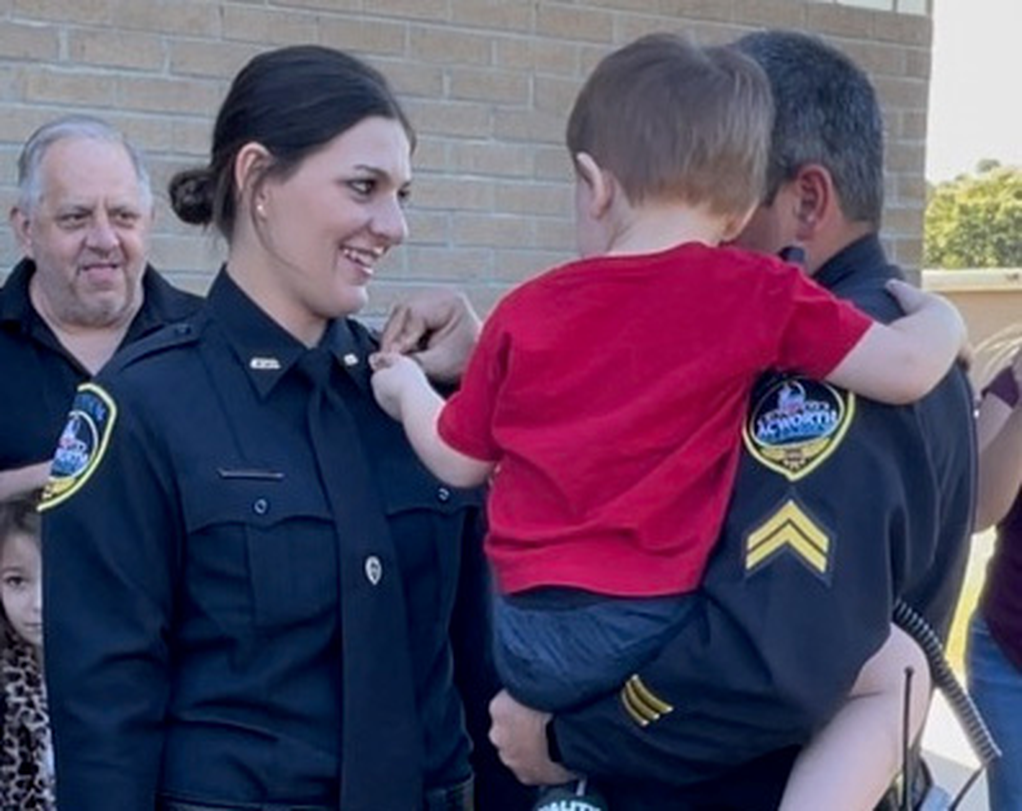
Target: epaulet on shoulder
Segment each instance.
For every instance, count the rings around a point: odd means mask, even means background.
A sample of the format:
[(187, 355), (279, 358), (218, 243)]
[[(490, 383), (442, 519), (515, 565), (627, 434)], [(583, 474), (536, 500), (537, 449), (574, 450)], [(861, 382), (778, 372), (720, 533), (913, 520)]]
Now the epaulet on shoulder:
[(118, 352), (109, 364), (110, 368), (126, 368), (142, 359), (156, 355), (184, 346), (196, 343), (199, 339), (201, 331), (201, 323), (188, 321), (165, 326), (157, 331), (125, 347)]

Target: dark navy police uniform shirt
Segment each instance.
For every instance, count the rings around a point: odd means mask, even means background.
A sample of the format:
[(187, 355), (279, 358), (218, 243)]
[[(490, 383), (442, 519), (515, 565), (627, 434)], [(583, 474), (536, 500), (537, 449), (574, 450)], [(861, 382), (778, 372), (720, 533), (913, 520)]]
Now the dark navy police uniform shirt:
[[(457, 783), (469, 776), (469, 744), (455, 683), (451, 629), (460, 590), (476, 603), (468, 608), (477, 621), (485, 620), (478, 551), (482, 496), (446, 487), (426, 472), (407, 445), (402, 428), (374, 404), (367, 355), (375, 348), (364, 328), (352, 321), (333, 322), (318, 349), (309, 351), (269, 318), (221, 271), (203, 313), (125, 351), (80, 392), (60, 443), (44, 515), (47, 668), (61, 807), (73, 810), (152, 808), (155, 796), (222, 805), (318, 804), (348, 809), (419, 809), (423, 789)], [(315, 356), (329, 377), (327, 389), (314, 389), (304, 370)], [(461, 568), (466, 556), (476, 559), (472, 573)], [(310, 417), (313, 402), (329, 416)], [(465, 653), (484, 661), (484, 649)], [(467, 633), (481, 644), (478, 626)], [(474, 578), (464, 589), (459, 576)]]
[[(24, 258), (11, 272), (0, 291), (0, 411), (0, 471), (50, 460), (77, 386), (91, 377), (90, 373), (66, 350), (32, 305), (29, 298), (29, 281), (35, 270), (35, 262)], [(151, 267), (147, 266), (143, 279), (144, 300), (121, 345), (129, 344), (169, 323), (178, 321), (195, 312), (201, 304), (201, 297), (175, 289)]]
[[(754, 391), (739, 472), (723, 531), (698, 597), (699, 617), (666, 645), (660, 656), (633, 676), (620, 693), (554, 719), (555, 741), (567, 766), (604, 779), (612, 808), (621, 811), (655, 808), (757, 811), (775, 808), (796, 750), (843, 702), (860, 666), (887, 638), (894, 596), (903, 598), (946, 638), (964, 573), (973, 518), (976, 456), (971, 390), (963, 370), (955, 369), (923, 400), (906, 408), (881, 405), (814, 381), (768, 374)], [(884, 322), (901, 314), (883, 285), (901, 273), (886, 261), (878, 238), (868, 235), (832, 258), (813, 278)]]

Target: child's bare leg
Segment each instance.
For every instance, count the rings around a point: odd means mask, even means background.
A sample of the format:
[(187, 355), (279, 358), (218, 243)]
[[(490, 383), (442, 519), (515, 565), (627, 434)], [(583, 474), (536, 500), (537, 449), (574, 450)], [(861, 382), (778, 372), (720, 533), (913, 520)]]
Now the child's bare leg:
[(781, 811), (867, 811), (874, 808), (890, 785), (901, 765), (905, 668), (913, 668), (909, 730), (912, 741), (920, 733), (928, 707), (931, 687), (928, 667), (922, 650), (904, 631), (892, 625), (890, 637), (873, 657), (862, 668), (848, 700), (833, 719), (818, 733), (797, 759), (780, 805)]

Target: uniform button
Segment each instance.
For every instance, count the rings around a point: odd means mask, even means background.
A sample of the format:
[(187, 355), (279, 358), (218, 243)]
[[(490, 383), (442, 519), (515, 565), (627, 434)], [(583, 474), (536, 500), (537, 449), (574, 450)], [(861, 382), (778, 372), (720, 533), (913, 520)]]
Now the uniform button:
[(253, 509), (254, 513), (261, 516), (266, 514), (269, 510), (269, 503), (267, 499), (263, 498), (258, 498), (253, 504)]
[(186, 324), (179, 324), (175, 326), (176, 334), (183, 336), (190, 334), (191, 330), (190, 325)]
[(442, 486), (437, 489), (436, 496), (441, 503), (445, 503), (449, 501), (451, 497), (451, 492), (449, 488)]
[(378, 584), (382, 578), (383, 574), (383, 570), (382, 563), (378, 557), (374, 555), (370, 555), (365, 559), (364, 568), (365, 575), (371, 584), (374, 586)]

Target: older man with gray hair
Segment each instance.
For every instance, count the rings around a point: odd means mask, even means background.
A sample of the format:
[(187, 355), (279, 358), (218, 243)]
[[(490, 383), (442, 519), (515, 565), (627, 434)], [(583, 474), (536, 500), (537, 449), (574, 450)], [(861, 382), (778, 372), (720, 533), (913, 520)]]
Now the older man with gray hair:
[(201, 305), (200, 297), (173, 288), (147, 262), (153, 210), (151, 184), (140, 155), (124, 135), (102, 120), (86, 116), (66, 116), (43, 125), (26, 141), (18, 162), (19, 198), (10, 213), (10, 222), (25, 257), (12, 270), (0, 291), (0, 397), (4, 409), (0, 426), (0, 499), (41, 488), (47, 479), (49, 464), (76, 387), (96, 374), (119, 348), (192, 313)]

